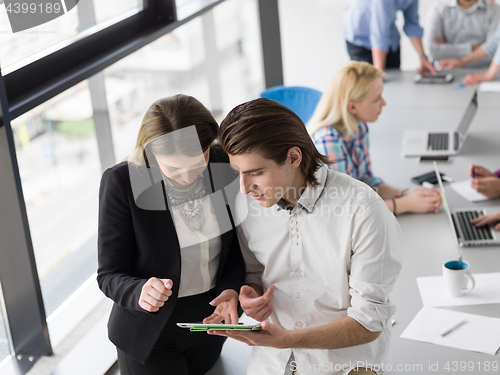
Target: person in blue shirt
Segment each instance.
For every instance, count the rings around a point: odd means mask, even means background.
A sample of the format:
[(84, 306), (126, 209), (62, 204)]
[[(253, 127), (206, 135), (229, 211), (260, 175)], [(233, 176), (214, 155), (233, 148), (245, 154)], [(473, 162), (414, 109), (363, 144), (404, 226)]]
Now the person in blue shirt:
[(404, 31), (411, 41), (420, 58), (421, 65), (418, 72), (430, 71), (436, 75), (433, 65), (425, 55), (422, 43), (423, 29), (419, 26), (418, 0), (352, 0), (343, 23), (343, 33), (351, 60), (368, 62), (381, 70), (400, 67), (400, 34), (395, 24), (397, 11), (402, 11), (405, 19)]

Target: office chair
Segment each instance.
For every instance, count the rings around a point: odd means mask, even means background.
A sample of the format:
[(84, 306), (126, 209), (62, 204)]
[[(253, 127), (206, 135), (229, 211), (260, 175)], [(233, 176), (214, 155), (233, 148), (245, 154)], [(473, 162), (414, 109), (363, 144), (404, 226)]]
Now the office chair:
[(299, 86), (287, 87), (281, 85), (269, 88), (260, 94), (260, 97), (274, 100), (294, 111), (302, 120), (305, 124), (310, 119), (315, 109), (317, 104), (321, 97), (322, 93), (314, 89)]

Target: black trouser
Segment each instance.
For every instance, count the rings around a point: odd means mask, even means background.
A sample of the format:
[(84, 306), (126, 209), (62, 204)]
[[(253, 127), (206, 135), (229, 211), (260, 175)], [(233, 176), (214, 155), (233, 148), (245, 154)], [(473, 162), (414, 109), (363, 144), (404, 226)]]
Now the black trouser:
[(204, 332), (192, 332), (188, 329), (176, 327), (177, 322), (199, 322), (213, 313), (214, 308), (208, 303), (216, 297), (214, 289), (208, 292), (193, 296), (179, 298), (177, 304), (150, 357), (144, 365), (135, 360), (118, 348), (118, 361), (121, 375), (204, 375), (215, 363), (219, 357), (225, 338), (220, 336), (212, 336)]
[[(372, 54), (372, 50), (359, 46), (355, 45), (347, 41), (346, 40), (347, 50), (351, 60), (369, 62), (367, 63), (373, 64)], [(387, 55), (386, 64), (386, 68), (400, 68), (400, 48), (395, 52), (389, 51)]]

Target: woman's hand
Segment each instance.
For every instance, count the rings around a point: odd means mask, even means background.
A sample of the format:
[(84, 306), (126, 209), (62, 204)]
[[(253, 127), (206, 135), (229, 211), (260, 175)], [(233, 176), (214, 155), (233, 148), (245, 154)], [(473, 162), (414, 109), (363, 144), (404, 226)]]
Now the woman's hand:
[(494, 198), (500, 197), (500, 178), (494, 175), (487, 177), (476, 177), (473, 179), (471, 179), (471, 187), (480, 193), (491, 199)]
[(492, 81), (495, 77), (490, 75), (489, 71), (483, 71), (485, 72), (481, 72), (471, 73), (467, 74), (462, 81), (465, 85), (466, 84), (470, 86), (481, 82)]
[(172, 280), (168, 279), (159, 279), (155, 277), (151, 277), (143, 286), (138, 303), (141, 308), (149, 312), (155, 312), (159, 310), (165, 303), (171, 295), (172, 293), (171, 289), (173, 284)]
[(433, 212), (437, 213), (442, 202), (441, 197), (439, 190), (424, 188), (426, 187), (417, 187), (410, 190), (401, 198), (397, 199), (397, 207), (401, 202), (401, 206), (406, 209), (402, 212), (413, 212), (418, 213)]
[(491, 223), (496, 223), (495, 228), (496, 231), (500, 231), (500, 212), (497, 212), (497, 213), (485, 215), (479, 217), (471, 221), (471, 223), (476, 225), (476, 227), (481, 227)]
[(495, 176), (491, 171), (486, 168), (483, 167), (478, 165), (470, 165), (468, 169), (468, 174), (471, 179), (475, 178), (476, 177), (486, 177)]
[(238, 324), (238, 315), (237, 311), (238, 303), (238, 294), (235, 290), (229, 289), (225, 289), (220, 295), (210, 302), (210, 305), (216, 306), (214, 313), (208, 317), (203, 320), (203, 324), (220, 324), (223, 320), (227, 324)]

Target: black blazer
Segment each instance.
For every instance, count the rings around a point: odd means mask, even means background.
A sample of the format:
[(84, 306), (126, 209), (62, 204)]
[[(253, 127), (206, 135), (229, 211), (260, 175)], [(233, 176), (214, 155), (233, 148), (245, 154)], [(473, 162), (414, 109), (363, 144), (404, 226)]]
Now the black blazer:
[[(106, 170), (102, 177), (99, 196), (98, 255), (98, 270), (97, 280), (100, 288), (114, 303), (108, 323), (108, 338), (119, 348), (143, 364), (150, 355), (163, 329), (176, 305), (179, 288), (181, 268), (180, 248), (174, 224), (169, 210), (162, 179), (152, 177), (153, 174), (160, 175), (157, 167), (148, 168), (131, 166), (125, 161)], [(218, 294), (226, 289), (233, 289), (239, 292), (240, 287), (244, 284), (245, 272), (244, 264), (229, 208), (228, 202), (234, 201), (237, 183), (237, 175), (229, 170), (228, 157), (219, 146), (211, 147), (208, 167), (203, 173), (206, 187), (210, 193), (224, 189), (225, 206), (213, 204), (218, 221), (231, 219), (233, 229), (221, 235), (221, 252), (216, 281), (216, 289)], [(143, 310), (138, 303), (143, 284), (152, 277), (173, 279), (172, 295), (159, 311), (152, 313)], [(140, 194), (132, 188), (131, 179), (138, 178), (144, 182), (149, 175), (152, 182)], [(225, 189), (233, 180), (232, 189)], [(220, 166), (227, 167), (222, 174)]]

